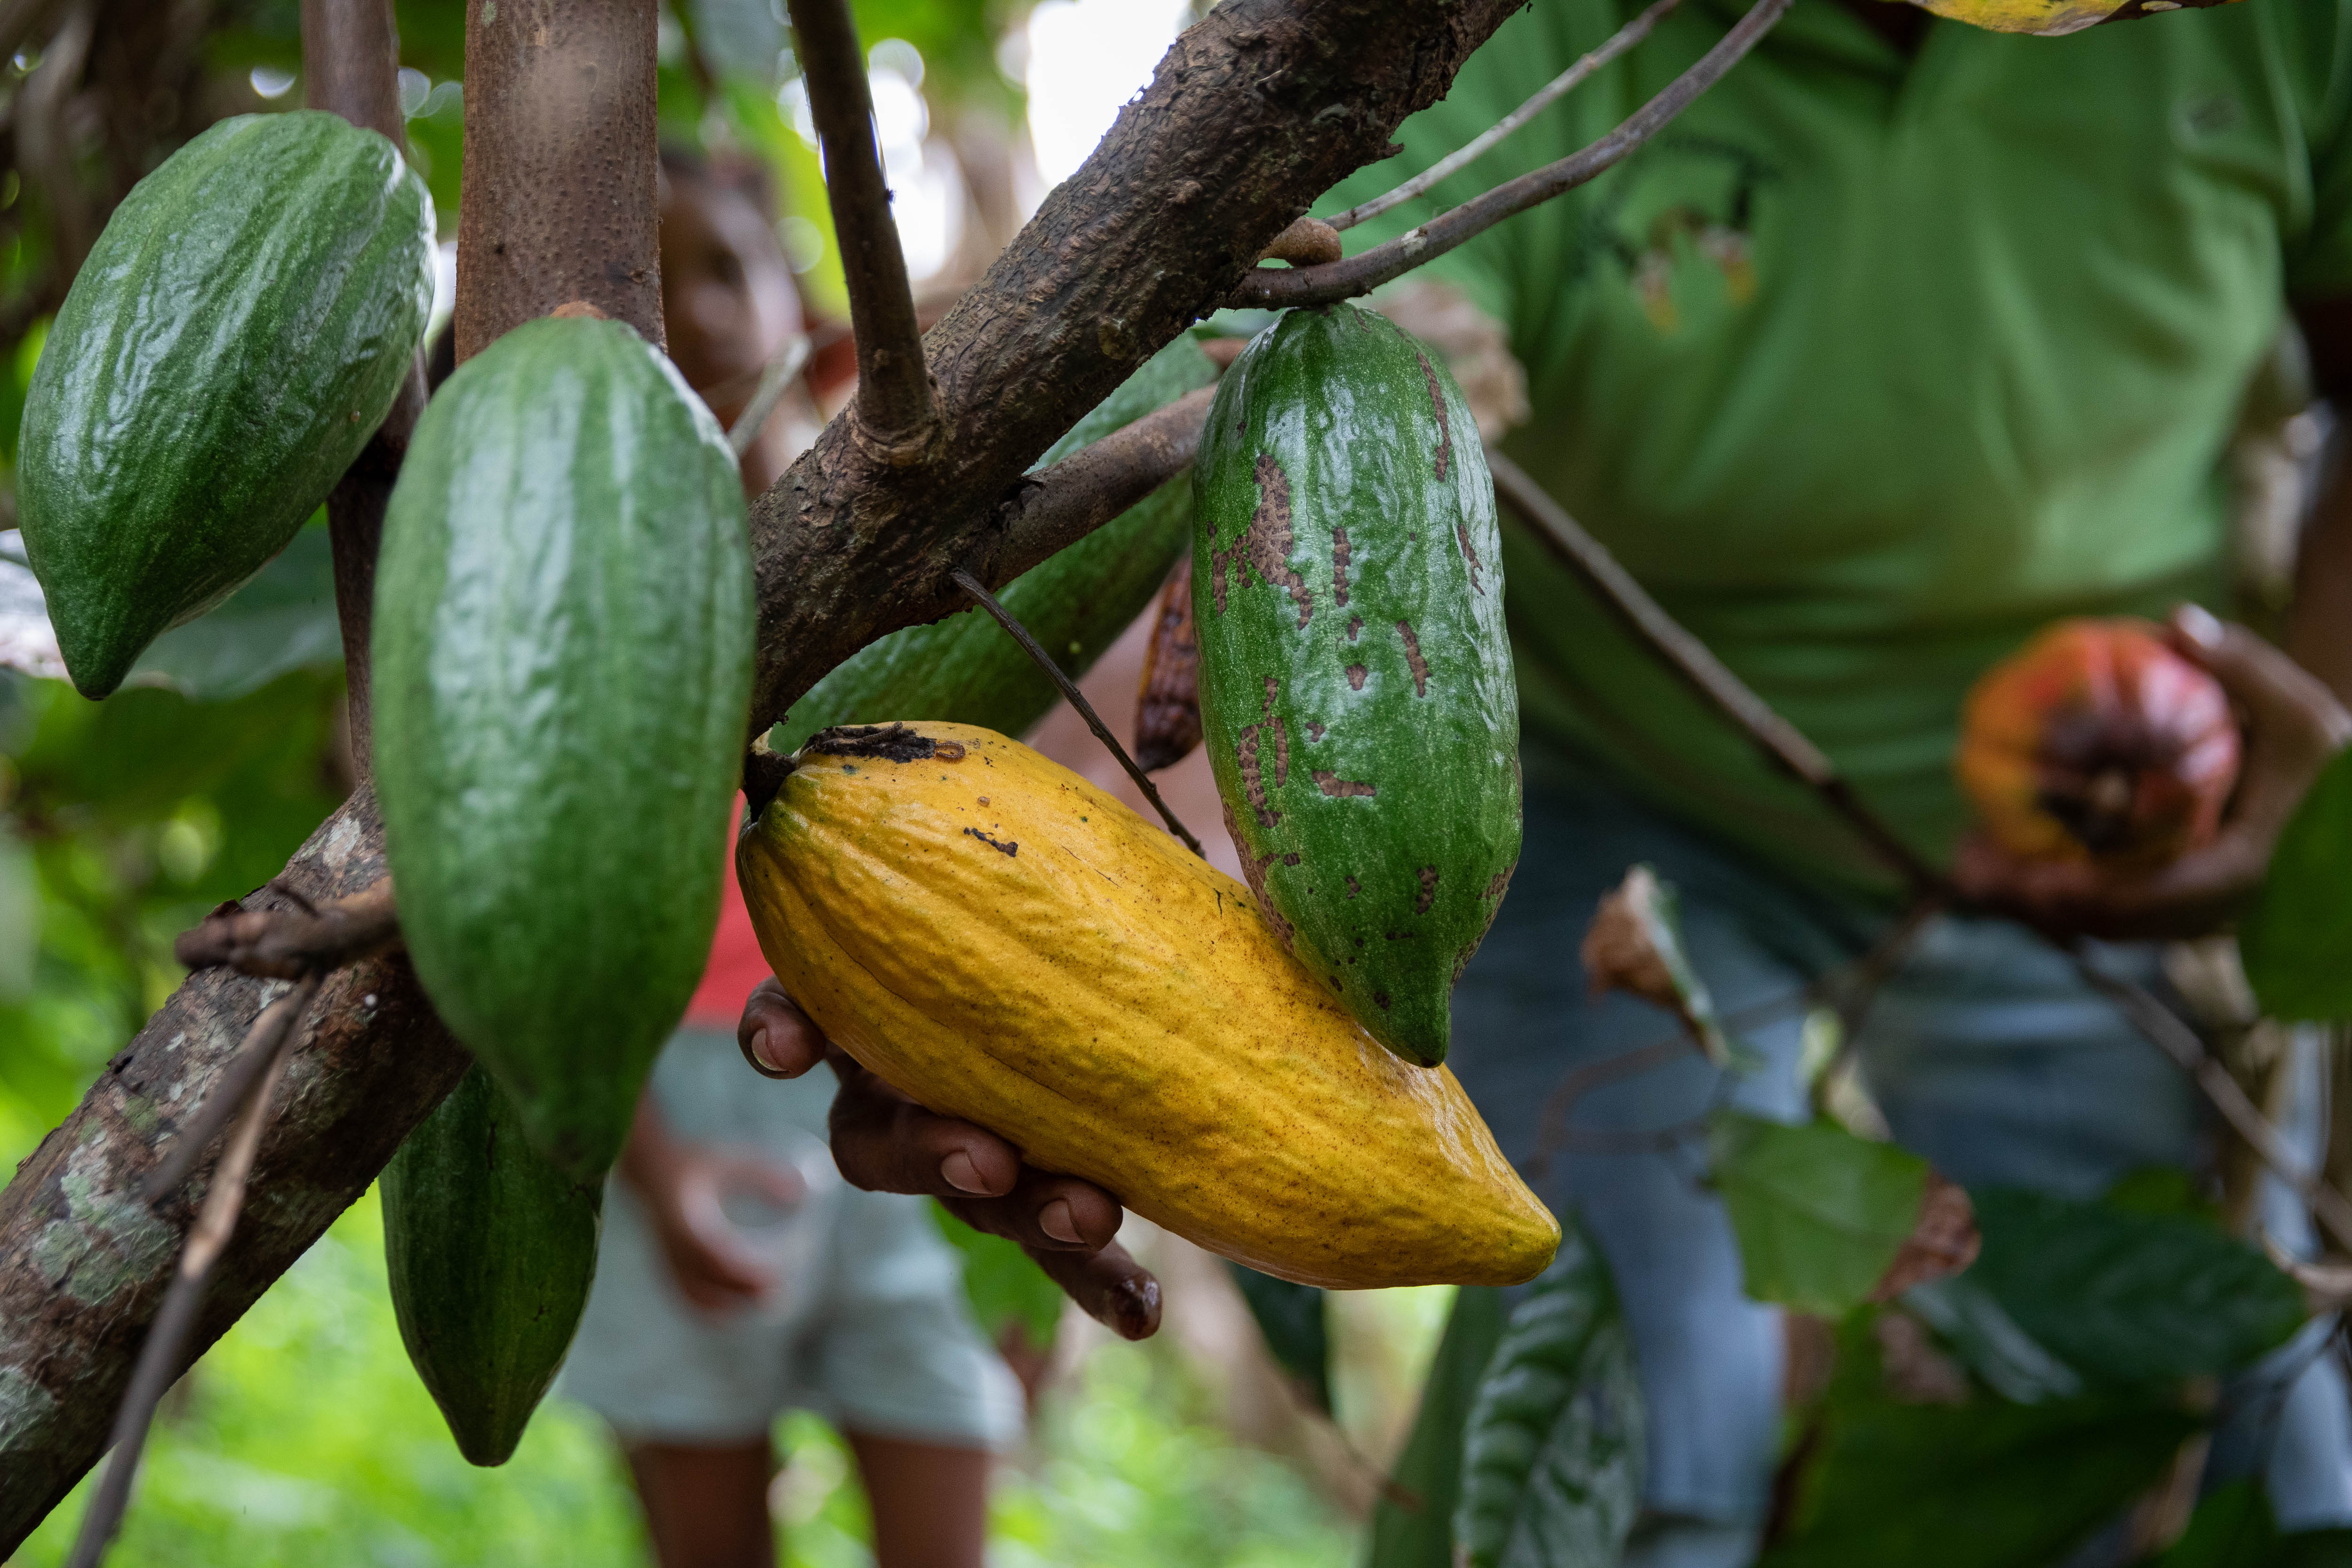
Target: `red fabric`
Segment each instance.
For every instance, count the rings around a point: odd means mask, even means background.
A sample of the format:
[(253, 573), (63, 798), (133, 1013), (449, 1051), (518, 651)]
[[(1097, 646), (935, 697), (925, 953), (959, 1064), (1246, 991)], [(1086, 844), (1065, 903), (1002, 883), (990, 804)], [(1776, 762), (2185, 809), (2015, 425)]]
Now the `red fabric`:
[(731, 832), (725, 858), (723, 900), (719, 921), (707, 970), (689, 1003), (685, 1022), (690, 1026), (732, 1032), (740, 1020), (745, 998), (772, 971), (761, 952), (736, 879)]

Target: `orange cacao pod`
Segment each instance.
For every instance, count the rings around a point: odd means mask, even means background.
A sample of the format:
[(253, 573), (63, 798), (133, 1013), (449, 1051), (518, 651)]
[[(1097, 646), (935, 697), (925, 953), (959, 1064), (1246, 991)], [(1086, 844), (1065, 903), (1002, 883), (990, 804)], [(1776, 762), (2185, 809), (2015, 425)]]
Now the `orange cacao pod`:
[(2124, 868), (2158, 866), (2211, 838), (2237, 774), (2242, 743), (2226, 695), (2211, 676), (2168, 647), (2158, 626), (2137, 620), (2069, 619), (2044, 628), (2021, 651), (1980, 677), (1968, 696), (1956, 765), (1958, 778), (1996, 842), (2016, 857), (2043, 860), (2088, 860)]

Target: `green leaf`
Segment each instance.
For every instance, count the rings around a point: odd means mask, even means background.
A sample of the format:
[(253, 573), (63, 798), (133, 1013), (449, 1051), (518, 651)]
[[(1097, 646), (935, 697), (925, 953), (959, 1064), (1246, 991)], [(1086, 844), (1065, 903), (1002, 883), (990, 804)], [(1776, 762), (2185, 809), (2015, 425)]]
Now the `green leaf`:
[(1504, 1332), (1503, 1291), (1486, 1288), (1464, 1288), (1458, 1292), (1424, 1388), (1416, 1419), (1388, 1487), (1374, 1507), (1367, 1568), (1454, 1568), (1453, 1521), (1461, 1489), (1463, 1439), (1480, 1384)]
[(1724, 1109), (1709, 1119), (1713, 1174), (1739, 1244), (1749, 1296), (1834, 1318), (1867, 1299), (1916, 1225), (1927, 1175), (1927, 1162), (1893, 1145), (1864, 1141), (1826, 1121), (1792, 1126)]
[(962, 1253), (965, 1293), (978, 1322), (992, 1341), (1000, 1339), (1008, 1326), (1018, 1326), (1034, 1347), (1043, 1349), (1052, 1344), (1065, 1300), (1062, 1290), (1015, 1242), (973, 1229), (934, 1201), (931, 1213), (941, 1235)]
[(1762, 1559), (1759, 1568), (1853, 1568), (1859, 1564), (1901, 1564), (1905, 1568), (2050, 1568), (2160, 1474), (2199, 1422), (2171, 1399), (2115, 1394), (2026, 1405), (1982, 1396), (1964, 1405), (1902, 1403), (1886, 1391), (1873, 1314), (1859, 1314), (1841, 1334), (1838, 1370), (1796, 1476), (1788, 1534)]
[(2183, 1534), (2155, 1559), (2154, 1568), (2269, 1568), (2278, 1547), (2278, 1535), (2270, 1501), (2259, 1483), (2240, 1479), (2217, 1488), (2199, 1502)]
[(2240, 925), (2240, 941), (2246, 973), (2266, 1014), (2284, 1019), (2336, 1020), (2352, 1018), (2352, 749), (2337, 754), (2311, 787), (2277, 839), (2267, 878)]
[(2233, 1371), (2292, 1336), (2306, 1314), (2301, 1288), (2256, 1251), (2196, 1215), (2134, 1211), (2105, 1202), (2077, 1202), (2014, 1189), (1972, 1191), (1983, 1246), (1969, 1279), (1996, 1298), (2021, 1330), (2057, 1357), (2095, 1382), (2136, 1383)]
[(1942, 1338), (1966, 1365), (2002, 1397), (2021, 1405), (2077, 1397), (2084, 1392), (2082, 1377), (2027, 1334), (1970, 1272), (1959, 1276), (1925, 1282), (1904, 1293), (1902, 1302)]
[(297, 533), (289, 547), (215, 609), (156, 638), (133, 666), (129, 683), (167, 687), (195, 701), (222, 701), (246, 696), (293, 669), (333, 668), (342, 661), (342, 648), (335, 598), (330, 535), (323, 526), (310, 526)]
[(1302, 1395), (1327, 1415), (1333, 1409), (1329, 1374), (1329, 1342), (1323, 1289), (1282, 1280), (1230, 1261), (1227, 1268), (1246, 1302), (1274, 1360), (1296, 1383)]
[(1632, 1347), (1603, 1259), (1571, 1219), (1559, 1256), (1509, 1316), (1466, 1423), (1460, 1497), (1454, 1512), (1455, 1562), (1466, 1568), (1602, 1568), (1616, 1562), (1639, 1507), (1645, 1455), (1646, 1418)]

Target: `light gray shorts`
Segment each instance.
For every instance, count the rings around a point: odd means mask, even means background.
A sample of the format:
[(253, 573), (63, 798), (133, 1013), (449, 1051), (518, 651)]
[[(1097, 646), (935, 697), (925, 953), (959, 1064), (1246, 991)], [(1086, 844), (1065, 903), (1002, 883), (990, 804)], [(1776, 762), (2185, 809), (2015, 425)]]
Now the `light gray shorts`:
[(1005, 1448), (1020, 1439), (1024, 1408), (1018, 1384), (971, 1320), (962, 1289), (960, 1255), (939, 1235), (925, 1198), (859, 1192), (838, 1181), (823, 1142), (835, 1083), (830, 1071), (789, 1083), (761, 1079), (745, 1064), (730, 1034), (686, 1029), (670, 1040), (656, 1067), (651, 1089), (675, 1136), (796, 1164), (810, 1180), (811, 1196), (787, 1225), (753, 1234), (778, 1265), (781, 1288), (772, 1301), (716, 1316), (693, 1308), (675, 1287), (642, 1205), (616, 1175), (607, 1186), (597, 1276), (557, 1392), (600, 1413), (625, 1441), (719, 1447), (756, 1439), (787, 1408), (810, 1408), (847, 1431), (958, 1447)]

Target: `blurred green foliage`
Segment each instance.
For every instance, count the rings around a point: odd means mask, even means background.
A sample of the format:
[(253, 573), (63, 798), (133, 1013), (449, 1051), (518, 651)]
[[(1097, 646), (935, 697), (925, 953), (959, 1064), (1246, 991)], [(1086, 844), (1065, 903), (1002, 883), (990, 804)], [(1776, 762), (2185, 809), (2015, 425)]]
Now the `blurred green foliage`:
[(204, 705), (156, 688), (128, 688), (102, 704), (84, 700), (64, 684), (0, 673), (0, 786), (7, 796), (0, 879), (14, 914), (0, 917), (0, 1156), (16, 1160), (73, 1106), (86, 1084), (181, 979), (170, 942), (214, 905), (267, 881), (345, 792), (333, 736), (342, 680), (339, 670), (297, 670), (236, 701)]
[[(373, 1191), (212, 1351), (166, 1403), (121, 1539), (109, 1561), (118, 1568), (632, 1568), (646, 1560), (641, 1527), (616, 1451), (593, 1415), (553, 1400), (536, 1415), (514, 1459), (494, 1471), (467, 1466), (409, 1369), (384, 1292), (381, 1215)], [(992, 1507), (991, 1560), (1000, 1568), (1118, 1563), (1146, 1568), (1338, 1568), (1350, 1559), (1350, 1532), (1304, 1481), (1281, 1462), (1238, 1448), (1201, 1420), (1201, 1397), (1170, 1348), (1105, 1342), (1051, 1394), (1030, 1447), (1000, 1474)], [(797, 1412), (778, 1425), (779, 1446), (793, 1458), (775, 1490), (786, 1568), (852, 1568), (870, 1562), (870, 1522), (845, 1444), (814, 1415)], [(63, 1562), (89, 1488), (86, 1482), (12, 1560), (15, 1568), (51, 1568)]]

